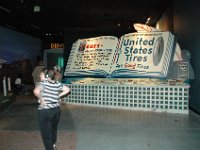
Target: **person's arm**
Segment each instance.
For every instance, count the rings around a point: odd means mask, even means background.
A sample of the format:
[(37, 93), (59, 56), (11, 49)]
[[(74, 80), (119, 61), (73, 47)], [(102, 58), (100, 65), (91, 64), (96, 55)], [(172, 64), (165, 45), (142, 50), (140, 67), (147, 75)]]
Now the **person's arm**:
[(47, 105), (46, 104), (46, 102), (45, 102), (43, 97), (41, 95), (41, 87), (40, 86), (36, 86), (33, 91), (34, 95), (40, 100), (40, 104), (43, 106)]
[(64, 85), (63, 84), (62, 92), (58, 95), (60, 98), (65, 95), (69, 93), (70, 92), (70, 88)]
[(35, 83), (35, 67), (32, 73), (32, 75), (34, 83)]

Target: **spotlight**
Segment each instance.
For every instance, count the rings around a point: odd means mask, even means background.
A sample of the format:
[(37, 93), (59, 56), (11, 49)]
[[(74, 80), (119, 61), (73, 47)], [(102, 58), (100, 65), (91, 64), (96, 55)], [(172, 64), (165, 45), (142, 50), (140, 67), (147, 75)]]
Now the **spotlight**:
[(35, 5), (34, 8), (34, 12), (40, 12), (40, 6), (39, 5)]

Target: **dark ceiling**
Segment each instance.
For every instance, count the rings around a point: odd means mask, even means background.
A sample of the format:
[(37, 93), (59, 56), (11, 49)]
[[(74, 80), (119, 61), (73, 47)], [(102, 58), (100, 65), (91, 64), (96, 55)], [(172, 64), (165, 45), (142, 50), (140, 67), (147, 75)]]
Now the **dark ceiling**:
[[(129, 30), (133, 30), (133, 23), (145, 23), (148, 17), (151, 17), (149, 24), (154, 26), (157, 21), (169, 6), (172, 5), (172, 0), (0, 0), (0, 25), (18, 31), (28, 34), (32, 36), (40, 38), (44, 40), (48, 34), (55, 37), (59, 38), (63, 38), (64, 30), (68, 30), (103, 31), (109, 31), (111, 30), (128, 32)], [(34, 12), (34, 8), (37, 4), (40, 8), (40, 12)]]

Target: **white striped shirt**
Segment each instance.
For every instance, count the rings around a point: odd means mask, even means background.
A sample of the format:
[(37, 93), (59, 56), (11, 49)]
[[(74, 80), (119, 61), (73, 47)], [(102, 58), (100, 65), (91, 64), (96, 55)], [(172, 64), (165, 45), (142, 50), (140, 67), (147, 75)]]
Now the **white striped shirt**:
[(54, 108), (59, 106), (59, 100), (60, 100), (59, 96), (58, 96), (61, 91), (63, 87), (63, 85), (59, 82), (52, 81), (46, 80), (42, 81), (39, 84), (40, 87), (42, 92), (41, 93), (42, 96), (47, 105), (44, 107), (39, 106), (38, 110), (39, 109), (47, 109)]

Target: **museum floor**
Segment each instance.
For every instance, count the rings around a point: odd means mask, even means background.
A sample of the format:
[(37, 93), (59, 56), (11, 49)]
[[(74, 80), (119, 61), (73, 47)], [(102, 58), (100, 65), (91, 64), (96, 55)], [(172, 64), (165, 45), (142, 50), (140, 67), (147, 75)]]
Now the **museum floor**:
[[(59, 126), (58, 141), (57, 146), (59, 150), (199, 150), (200, 144), (200, 116), (191, 111), (190, 110), (189, 115), (181, 114), (159, 113), (125, 110), (102, 108), (73, 105), (68, 105), (62, 104), (62, 115)], [(36, 110), (37, 106), (35, 102), (35, 98), (32, 96), (18, 96), (16, 102), (10, 105), (8, 109), (4, 113), (0, 114), (0, 150), (44, 150), (38, 129), (36, 114)]]

